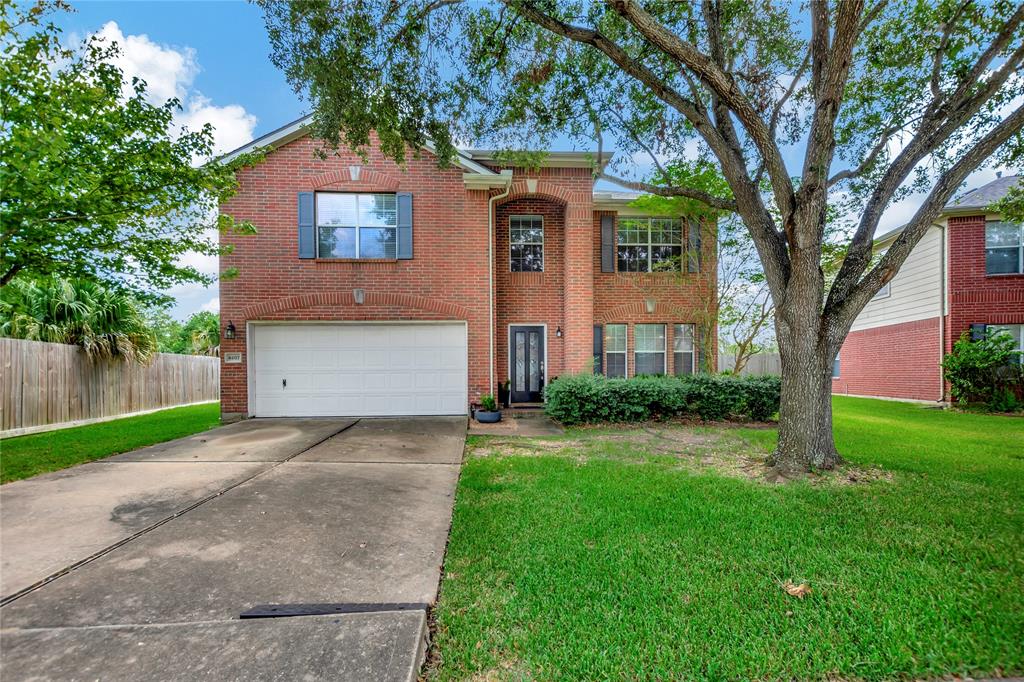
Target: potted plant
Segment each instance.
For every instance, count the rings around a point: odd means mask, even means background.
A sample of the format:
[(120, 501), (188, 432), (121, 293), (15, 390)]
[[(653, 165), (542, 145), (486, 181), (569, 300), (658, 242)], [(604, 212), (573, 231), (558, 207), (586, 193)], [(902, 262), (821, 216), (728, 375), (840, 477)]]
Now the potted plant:
[(495, 423), (501, 421), (501, 413), (498, 409), (497, 403), (492, 395), (486, 394), (481, 397), (480, 402), (480, 408), (475, 411), (475, 417), (479, 423)]
[(499, 384), (498, 389), (498, 402), (500, 406), (505, 408), (509, 407), (510, 402), (510, 381), (506, 379)]

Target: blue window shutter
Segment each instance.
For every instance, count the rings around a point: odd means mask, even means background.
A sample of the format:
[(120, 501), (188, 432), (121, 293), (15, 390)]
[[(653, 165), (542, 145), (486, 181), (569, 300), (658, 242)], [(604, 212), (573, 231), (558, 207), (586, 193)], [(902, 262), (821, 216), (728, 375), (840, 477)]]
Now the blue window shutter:
[(400, 192), (396, 194), (397, 206), (397, 259), (413, 259), (413, 217), (412, 194)]
[(314, 192), (298, 192), (298, 258), (315, 258), (316, 254), (315, 244), (314, 207)]
[(605, 215), (601, 217), (601, 271), (608, 273), (615, 271), (615, 240), (616, 236), (615, 232), (616, 216), (612, 215)]
[(594, 334), (593, 341), (594, 375), (599, 375), (603, 374), (603, 329), (601, 325), (593, 325), (593, 332)]
[(687, 271), (695, 273), (700, 271), (701, 261), (701, 233), (699, 220), (692, 219), (688, 221), (687, 240)]

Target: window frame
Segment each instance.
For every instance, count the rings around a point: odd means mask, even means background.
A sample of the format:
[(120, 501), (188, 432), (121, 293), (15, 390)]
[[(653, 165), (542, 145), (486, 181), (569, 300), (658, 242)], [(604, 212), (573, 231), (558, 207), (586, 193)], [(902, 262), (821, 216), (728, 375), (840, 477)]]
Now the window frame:
[[(624, 323), (612, 323), (603, 325), (604, 374), (608, 378), (629, 378), (628, 350), (628, 324)], [(622, 362), (623, 370), (621, 376), (609, 374), (609, 355), (622, 355)], [(622, 351), (608, 350), (611, 346), (609, 332), (613, 328), (617, 329), (622, 328)]]
[[(1011, 276), (1024, 274), (1024, 223), (1016, 224), (1017, 230), (1017, 246), (989, 247), (988, 242), (989, 228), (998, 225), (1005, 225), (1014, 226), (1015, 224), (1011, 222), (1003, 220), (987, 220), (985, 223), (985, 245), (984, 249), (985, 263), (985, 275), (988, 277)], [(988, 259), (989, 252), (994, 250), (1007, 251), (1016, 250), (1017, 254), (1017, 261), (1016, 270), (1011, 272), (989, 272)]]
[[(333, 260), (389, 261), (397, 260), (398, 252), (398, 203), (397, 192), (352, 192), (330, 191), (314, 191), (314, 227), (315, 255), (316, 259)], [(355, 225), (320, 225), (320, 197), (330, 195), (351, 196), (355, 197)], [(365, 196), (389, 196), (394, 198), (394, 225), (360, 225), (359, 220), (360, 213), (359, 206), (359, 198)], [(355, 229), (355, 256), (337, 256), (321, 254), (321, 240), (320, 235), (321, 229), (338, 229)], [(394, 231), (394, 256), (361, 256), (361, 231), (365, 229), (385, 229)]]
[(882, 300), (891, 297), (891, 281), (884, 284), (874, 296), (870, 299), (871, 301)]
[[(637, 323), (633, 325), (634, 333), (634, 377), (638, 372), (637, 368), (639, 367), (638, 356), (642, 354), (649, 355), (656, 355), (660, 353), (662, 357), (662, 368), (661, 372), (654, 375), (665, 376), (667, 372), (667, 325), (664, 323)], [(660, 327), (662, 347), (660, 351), (638, 351), (640, 335), (639, 330), (643, 327)]]
[[(517, 214), (509, 216), (509, 272), (544, 272), (546, 263), (546, 227), (543, 215), (533, 214)], [(541, 253), (539, 270), (531, 270), (515, 269), (514, 265), (515, 261), (512, 255), (512, 248), (517, 245), (520, 246), (540, 246)], [(541, 241), (539, 243), (535, 242), (516, 242), (513, 238), (513, 222), (521, 219), (540, 220)]]
[(1004, 324), (986, 324), (986, 335), (991, 339), (997, 331), (1004, 331), (1008, 333), (1012, 336), (1011, 328), (1017, 328), (1017, 345), (1016, 349), (1019, 353), (1017, 356), (1017, 362), (1024, 365), (1024, 323), (1008, 323)]
[[(633, 273), (652, 273), (667, 272), (674, 273), (683, 272), (683, 259), (686, 254), (685, 244), (687, 224), (685, 220), (661, 216), (621, 216), (616, 220), (615, 267), (616, 272)], [(638, 270), (622, 269), (619, 251), (623, 247), (642, 247), (646, 249), (646, 269)], [(663, 268), (655, 269), (653, 255), (655, 247), (679, 248), (678, 262), (675, 267), (670, 269)], [(673, 243), (662, 241), (655, 242), (652, 237), (654, 221), (664, 221), (675, 224), (675, 229), (679, 236), (679, 243)], [(637, 242), (626, 242), (622, 240), (623, 223), (627, 223), (626, 231), (631, 230), (627, 225), (631, 222), (641, 222), (646, 221), (646, 240)], [(661, 228), (660, 233), (664, 234), (666, 230)]]
[[(697, 374), (697, 348), (696, 323), (673, 323), (673, 375), (678, 376), (683, 376)], [(677, 351), (676, 346), (677, 340), (685, 338), (685, 334), (681, 333), (683, 327), (689, 327), (690, 331), (690, 341), (691, 347), (689, 351)], [(689, 352), (691, 357), (690, 368), (690, 372), (686, 373), (681, 373), (675, 356)]]

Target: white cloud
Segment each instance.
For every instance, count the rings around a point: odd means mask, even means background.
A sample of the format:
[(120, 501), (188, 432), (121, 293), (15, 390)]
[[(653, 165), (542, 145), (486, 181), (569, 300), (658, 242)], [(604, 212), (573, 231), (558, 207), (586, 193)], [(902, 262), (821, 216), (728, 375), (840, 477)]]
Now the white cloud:
[[(124, 96), (131, 94), (130, 84), (133, 76), (146, 80), (148, 101), (159, 106), (172, 98), (177, 98), (183, 108), (173, 116), (176, 129), (198, 130), (207, 122), (214, 127), (214, 154), (226, 153), (253, 139), (257, 118), (239, 104), (218, 105), (193, 87), (195, 79), (201, 69), (196, 50), (190, 47), (177, 47), (155, 42), (146, 34), (126, 35), (115, 21), (109, 21), (93, 36), (118, 44), (121, 53), (112, 62), (121, 69), (129, 85)], [(166, 293), (176, 299), (171, 313), (180, 320), (200, 310), (219, 312), (218, 282), (206, 286), (196, 283), (182, 284), (170, 288)], [(190, 252), (180, 257), (179, 264), (193, 267), (204, 274), (216, 276), (219, 270), (217, 257)], [(216, 230), (212, 230), (205, 236), (216, 240)]]

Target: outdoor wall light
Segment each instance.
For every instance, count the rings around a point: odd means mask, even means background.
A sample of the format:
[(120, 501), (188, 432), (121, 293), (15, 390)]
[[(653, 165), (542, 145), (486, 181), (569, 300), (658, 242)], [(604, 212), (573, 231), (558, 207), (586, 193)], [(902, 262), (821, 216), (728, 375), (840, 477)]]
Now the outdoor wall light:
[(224, 337), (226, 339), (235, 339), (236, 335), (236, 330), (235, 326), (231, 320), (225, 328)]
[(656, 300), (652, 298), (646, 298), (645, 301), (646, 312), (649, 314), (653, 314), (656, 309)]
[(563, 335), (563, 333), (560, 326), (558, 326), (556, 330), (556, 337), (560, 339)]

